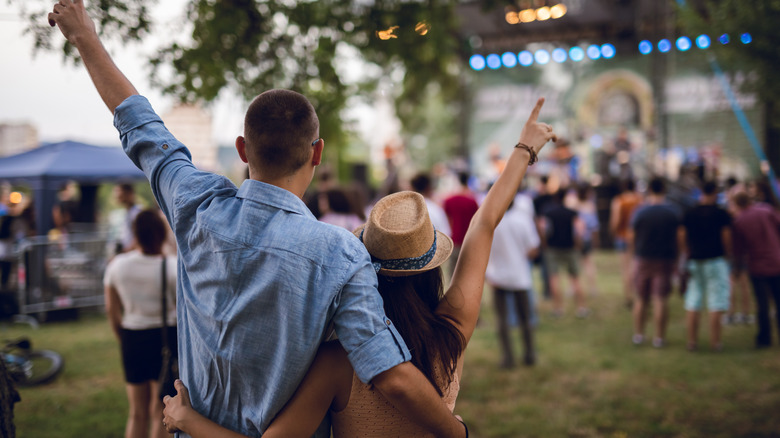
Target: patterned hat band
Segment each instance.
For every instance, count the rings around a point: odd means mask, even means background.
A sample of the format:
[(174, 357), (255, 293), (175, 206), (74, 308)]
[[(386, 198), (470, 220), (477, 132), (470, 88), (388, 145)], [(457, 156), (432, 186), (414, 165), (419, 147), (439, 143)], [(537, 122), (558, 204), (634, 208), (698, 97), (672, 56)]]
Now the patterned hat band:
[[(430, 249), (425, 253), (418, 257), (397, 259), (383, 260), (377, 258), (371, 255), (372, 264), (377, 274), (381, 269), (398, 270), (416, 270), (421, 269), (430, 263), (436, 253), (437, 241), (436, 231), (434, 227), (434, 240)], [(359, 238), (363, 243), (363, 234), (365, 230), (361, 230)]]

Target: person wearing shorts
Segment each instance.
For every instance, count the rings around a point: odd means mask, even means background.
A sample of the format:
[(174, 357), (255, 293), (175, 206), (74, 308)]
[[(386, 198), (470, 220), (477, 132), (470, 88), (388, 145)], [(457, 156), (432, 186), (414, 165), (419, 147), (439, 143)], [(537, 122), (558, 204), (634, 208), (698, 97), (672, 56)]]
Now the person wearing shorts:
[(689, 260), (687, 264), (689, 276), (684, 302), (686, 312), (687, 344), (688, 351), (696, 350), (700, 310), (701, 312), (706, 297), (707, 309), (710, 315), (710, 341), (712, 349), (718, 351), (722, 349), (721, 334), (721, 325), (722, 315), (729, 309), (730, 285), (728, 262), (723, 257), (704, 260)]
[(584, 232), (584, 224), (577, 212), (562, 205), (567, 190), (561, 189), (553, 195), (553, 199), (544, 214), (546, 249), (544, 253), (545, 260), (550, 278), (550, 288), (553, 301), (553, 316), (558, 317), (563, 315), (564, 306), (558, 271), (562, 268), (566, 269), (574, 292), (577, 309), (576, 313), (577, 317), (584, 318), (590, 313), (586, 306), (584, 292), (579, 279), (579, 260), (582, 236)]
[(680, 216), (676, 209), (665, 201), (665, 182), (659, 178), (654, 178), (649, 185), (649, 192), (646, 204), (638, 208), (632, 220), (628, 238), (629, 244), (636, 257), (636, 272), (635, 279), (636, 295), (633, 301), (633, 318), (634, 334), (632, 340), (635, 345), (643, 344), (648, 308), (652, 299), (654, 330), (653, 347), (660, 348), (664, 346), (665, 335), (668, 318), (668, 298), (672, 289), (671, 278), (675, 271), (675, 264), (677, 256), (677, 238)]
[(679, 231), (681, 236), (680, 241), (684, 246), (680, 251), (688, 256), (687, 268), (688, 278), (685, 296), (687, 347), (690, 352), (697, 348), (699, 317), (705, 296), (709, 313), (710, 340), (711, 348), (717, 351), (722, 349), (721, 334), (721, 321), (723, 314), (729, 309), (730, 299), (729, 265), (725, 258), (727, 248), (731, 247), (731, 218), (728, 212), (717, 205), (718, 186), (713, 182), (706, 182), (702, 188), (702, 194), (698, 205), (686, 213)]
[(558, 274), (559, 271), (563, 269), (570, 277), (577, 277), (580, 271), (579, 264), (579, 252), (572, 248), (570, 249), (550, 248), (546, 256), (547, 258), (548, 268), (551, 274)]
[(174, 358), (178, 356), (176, 306), (177, 259), (163, 254), (163, 247), (166, 240), (168, 227), (159, 212), (145, 209), (137, 214), (132, 224), (132, 229), (136, 244), (135, 249), (116, 255), (107, 266), (104, 278), (104, 287), (107, 316), (111, 327), (119, 343), (128, 399), (128, 417), (125, 430), (125, 436), (147, 436), (151, 438), (161, 438), (169, 436), (161, 422), (163, 407), (158, 381), (162, 367), (162, 325), (163, 261), (165, 265), (166, 318), (168, 345)]
[(674, 273), (675, 264), (674, 260), (642, 258), (638, 256), (637, 261), (637, 266), (635, 278), (636, 298), (642, 301), (648, 301), (653, 298), (667, 299), (671, 293), (672, 287), (672, 283), (671, 279)]

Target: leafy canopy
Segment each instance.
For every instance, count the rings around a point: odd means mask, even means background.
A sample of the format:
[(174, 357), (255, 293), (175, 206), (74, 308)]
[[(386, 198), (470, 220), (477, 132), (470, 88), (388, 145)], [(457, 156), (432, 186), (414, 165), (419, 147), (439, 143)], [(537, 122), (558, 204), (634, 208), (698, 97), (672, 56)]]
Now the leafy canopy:
[[(751, 81), (745, 84), (766, 103), (776, 108), (780, 105), (780, 72), (776, 66), (780, 56), (780, 0), (752, 0), (748, 2), (741, 0), (688, 0), (680, 9), (681, 25), (692, 31), (709, 35), (713, 41), (712, 47), (728, 67), (752, 73), (749, 77)], [(721, 34), (730, 34), (731, 42), (725, 45), (715, 43)], [(739, 37), (744, 33), (749, 33), (753, 39), (749, 44), (742, 44)], [(776, 128), (780, 128), (780, 112), (775, 112), (774, 120), (769, 121)]]
[[(457, 103), (459, 94), (459, 77), (463, 69), (455, 12), (456, 2), (441, 0), (400, 1), (338, 0), (303, 1), (287, 0), (191, 0), (187, 2), (179, 24), (157, 23), (150, 16), (157, 0), (96, 0), (87, 2), (87, 8), (96, 21), (102, 40), (122, 43), (147, 39), (151, 35), (167, 38), (149, 59), (151, 80), (154, 85), (183, 101), (213, 101), (224, 90), (233, 91), (249, 99), (269, 88), (289, 88), (301, 92), (312, 101), (321, 119), (321, 135), (329, 141), (329, 148), (345, 143), (347, 134), (341, 114), (354, 96), (368, 97), (382, 78), (402, 74), (401, 87), (394, 87), (397, 112), (404, 126), (418, 131), (427, 128), (418, 121), (431, 119), (423, 114), (430, 98)], [(20, 6), (29, 21), (28, 31), (34, 36), (36, 49), (56, 50), (54, 35), (43, 17), (53, 4), (51, 0), (6, 0)], [(456, 132), (458, 108), (457, 104), (443, 122), (448, 132)], [(79, 62), (71, 46), (65, 41), (60, 48), (66, 59)], [(442, 141), (453, 142), (445, 136)]]

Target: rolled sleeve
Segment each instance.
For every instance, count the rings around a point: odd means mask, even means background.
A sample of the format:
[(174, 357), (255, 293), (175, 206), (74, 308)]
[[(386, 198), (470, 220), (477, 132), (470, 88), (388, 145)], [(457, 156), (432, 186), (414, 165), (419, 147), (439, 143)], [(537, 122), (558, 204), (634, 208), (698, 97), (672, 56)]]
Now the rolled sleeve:
[(197, 171), (192, 164), (190, 151), (170, 133), (145, 97), (138, 95), (133, 95), (124, 100), (114, 111), (114, 124), (119, 133), (124, 151), (137, 167), (143, 171), (149, 181), (156, 200), (171, 221), (170, 211), (175, 190), (187, 175)]
[(370, 258), (362, 245), (357, 243), (355, 255), (360, 262), (351, 264), (356, 267), (341, 291), (336, 305), (337, 309), (333, 319), (339, 340), (347, 352), (349, 360), (361, 381), (368, 383), (377, 375), (399, 364), (411, 360), (411, 355), (405, 343), (393, 324), (385, 314), (382, 299), (377, 290), (377, 281), (375, 272), (370, 262)]
[(124, 136), (130, 131), (149, 122), (161, 122), (160, 117), (155, 113), (147, 99), (140, 95), (132, 95), (124, 100), (115, 110), (114, 115), (114, 125), (119, 132), (120, 136)]
[(170, 161), (170, 156), (175, 155), (184, 160), (191, 161), (191, 155), (187, 148), (172, 135), (163, 124), (162, 120), (155, 112), (146, 98), (139, 95), (133, 95), (124, 100), (116, 109), (114, 115), (114, 124), (119, 133), (123, 148), (128, 157), (142, 170), (153, 185), (161, 167), (166, 162)]
[(404, 362), (411, 360), (411, 354), (397, 331), (390, 320), (386, 318), (387, 329), (377, 334), (355, 350), (348, 353), (348, 358), (360, 380), (365, 383), (369, 383), (374, 377)]

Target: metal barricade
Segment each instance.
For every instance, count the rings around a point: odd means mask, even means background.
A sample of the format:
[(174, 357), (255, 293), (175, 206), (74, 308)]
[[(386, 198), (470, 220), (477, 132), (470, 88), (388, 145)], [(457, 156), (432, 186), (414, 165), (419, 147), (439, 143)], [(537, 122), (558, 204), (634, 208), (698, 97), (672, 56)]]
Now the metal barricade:
[(78, 233), (64, 235), (56, 240), (51, 240), (45, 236), (39, 236), (22, 241), (19, 247), (18, 274), (18, 297), (19, 313), (26, 314), (73, 308), (78, 308), (104, 305), (102, 278), (109, 257), (107, 233)]

